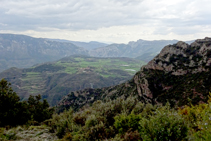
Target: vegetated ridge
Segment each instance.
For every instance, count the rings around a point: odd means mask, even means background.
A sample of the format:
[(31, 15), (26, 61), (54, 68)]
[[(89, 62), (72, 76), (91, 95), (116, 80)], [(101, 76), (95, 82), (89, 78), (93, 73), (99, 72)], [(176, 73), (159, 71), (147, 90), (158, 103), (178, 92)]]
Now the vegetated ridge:
[(144, 62), (137, 60), (129, 58), (101, 58), (93, 57), (78, 55), (73, 55), (75, 56), (66, 57), (54, 62), (45, 63), (34, 66), (30, 68), (23, 69), (13, 68), (7, 70), (0, 73), (0, 79), (4, 78), (11, 83), (12, 88), (15, 90), (22, 100), (26, 100), (30, 95), (34, 95), (41, 94), (42, 98), (46, 98), (50, 105), (52, 106), (56, 105), (59, 100), (70, 92), (87, 88), (97, 88), (106, 87), (119, 84), (131, 79), (135, 72), (139, 70), (140, 66), (145, 64)]
[(211, 75), (210, 71), (211, 59), (211, 38), (206, 37), (205, 39), (199, 39), (192, 43), (190, 45), (184, 42), (180, 41), (175, 44), (171, 45), (165, 46), (159, 54), (145, 66), (141, 67), (141, 70), (137, 72), (131, 80), (125, 83), (118, 85), (105, 88), (97, 89), (84, 89), (86, 90), (72, 92), (68, 95), (63, 98), (58, 105), (58, 111), (62, 111), (66, 108), (71, 107), (76, 110), (84, 105), (88, 105), (92, 103), (97, 100), (115, 99), (119, 97), (138, 96), (139, 100), (146, 103), (148, 102), (154, 104), (164, 104), (168, 101), (172, 106), (180, 106), (199, 103), (207, 101), (209, 92), (211, 87)]

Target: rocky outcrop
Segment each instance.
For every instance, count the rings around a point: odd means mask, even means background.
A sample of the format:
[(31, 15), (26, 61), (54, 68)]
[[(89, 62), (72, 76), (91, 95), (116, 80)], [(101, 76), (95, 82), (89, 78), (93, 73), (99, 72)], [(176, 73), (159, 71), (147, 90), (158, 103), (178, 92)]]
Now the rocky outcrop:
[(179, 41), (177, 44), (167, 46), (163, 48), (159, 55), (158, 55), (143, 68), (157, 70), (162, 70), (166, 72), (170, 72), (174, 75), (183, 75), (189, 73), (196, 73), (204, 71), (208, 71), (209, 70), (205, 67), (209, 67), (211, 62), (211, 58), (209, 58), (209, 55), (211, 51), (211, 47), (210, 42), (211, 42), (211, 38), (206, 37), (205, 39), (201, 39), (197, 40), (190, 45), (189, 45), (184, 42)]
[[(11, 137), (10, 141), (11, 140), (28, 141), (54, 141), (58, 140), (58, 138), (55, 133), (52, 133), (51, 128), (44, 126), (30, 126), (27, 128), (22, 127), (18, 126), (18, 127), (15, 128), (15, 127), (8, 130), (5, 130), (3, 134), (4, 136)], [(0, 137), (0, 140), (7, 140), (5, 139), (4, 139)]]
[[(149, 102), (154, 104), (170, 102), (170, 104), (175, 105), (182, 106), (190, 103), (195, 104), (201, 102), (206, 102), (209, 92), (211, 89), (211, 38), (206, 37), (205, 39), (199, 39), (194, 42), (190, 45), (184, 42), (179, 41), (178, 43), (171, 45), (165, 46), (157, 56), (146, 65), (142, 67), (140, 71), (129, 81), (123, 84), (108, 88), (100, 89), (101, 93), (97, 95), (95, 99), (99, 99), (103, 100), (107, 98), (108, 99), (114, 99), (120, 96), (127, 97), (131, 95), (138, 95), (139, 99), (144, 102)], [(68, 96), (61, 101), (58, 106), (63, 107), (71, 107), (74, 105), (65, 105)], [(76, 108), (78, 108), (89, 103), (88, 101), (83, 104)], [(87, 99), (90, 97), (87, 95), (82, 96)], [(79, 99), (76, 97), (74, 101), (76, 102)], [(80, 91), (81, 95), (84, 91)], [(96, 92), (93, 89), (92, 92)]]

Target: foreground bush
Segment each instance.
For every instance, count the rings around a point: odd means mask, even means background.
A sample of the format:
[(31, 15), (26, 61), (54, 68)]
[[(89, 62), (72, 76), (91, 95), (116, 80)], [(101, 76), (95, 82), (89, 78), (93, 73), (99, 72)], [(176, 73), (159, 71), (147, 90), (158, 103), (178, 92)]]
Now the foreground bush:
[(165, 107), (158, 108), (155, 112), (156, 114), (147, 118), (142, 118), (140, 122), (140, 128), (139, 130), (141, 134), (142, 139), (146, 140), (161, 141), (178, 141), (187, 140), (188, 131), (188, 127), (185, 121), (182, 117), (182, 116), (177, 113), (177, 112), (173, 110), (173, 111), (169, 109), (169, 106), (163, 106)]
[(180, 108), (178, 112), (184, 117), (189, 126), (190, 130), (189, 133), (190, 131), (191, 136), (189, 137), (191, 141), (192, 140), (211, 140), (211, 98), (210, 96), (207, 103), (203, 103), (198, 105), (185, 106), (184, 108)]
[(106, 140), (119, 141), (171, 141), (180, 141), (188, 140), (192, 141), (199, 140), (211, 140), (211, 105), (209, 100), (207, 104), (201, 104), (193, 106), (187, 106), (180, 109), (172, 109), (169, 104), (162, 106), (154, 106), (150, 104), (144, 104), (138, 101), (136, 97), (129, 97), (126, 99), (123, 97), (112, 100), (108, 100), (107, 102), (97, 101), (91, 106), (82, 108), (80, 111), (75, 112), (71, 109), (60, 114), (54, 114), (52, 119), (45, 122), (51, 127), (51, 131), (56, 133), (59, 138), (65, 140), (80, 141), (87, 140), (85, 141), (101, 140), (108, 141)]
[(121, 135), (123, 135), (128, 131), (134, 131), (138, 130), (138, 129), (140, 126), (139, 121), (140, 123), (141, 117), (140, 115), (136, 115), (132, 113), (129, 115), (122, 114), (115, 117), (115, 121), (114, 125), (115, 127)]

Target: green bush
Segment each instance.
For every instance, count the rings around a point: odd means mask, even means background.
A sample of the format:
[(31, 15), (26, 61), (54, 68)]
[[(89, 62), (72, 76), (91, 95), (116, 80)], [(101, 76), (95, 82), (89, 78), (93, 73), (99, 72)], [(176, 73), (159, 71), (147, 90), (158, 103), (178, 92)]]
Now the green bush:
[(129, 131), (125, 133), (124, 137), (124, 141), (141, 141), (142, 139), (139, 132), (137, 130), (135, 131)]
[(211, 98), (209, 95), (208, 103), (202, 103), (198, 105), (185, 106), (185, 107), (179, 109), (178, 113), (182, 115), (188, 124), (189, 128), (190, 128), (189, 133), (190, 131), (189, 140), (211, 140)]
[(71, 133), (67, 133), (63, 138), (64, 141), (72, 141), (72, 137)]
[(70, 132), (77, 131), (81, 128), (80, 127), (76, 127), (78, 126), (74, 124), (73, 119), (73, 110), (71, 109), (67, 110), (69, 111), (64, 111), (64, 112), (58, 115), (59, 114), (54, 114), (51, 119), (50, 119), (46, 121), (45, 120), (45, 124), (46, 124), (51, 127), (51, 132), (56, 132), (56, 134), (59, 138), (63, 138), (65, 134), (69, 134)]
[(157, 109), (156, 108), (155, 115), (150, 116), (147, 118), (142, 118), (140, 122), (140, 126), (139, 131), (143, 140), (164, 141), (170, 141), (168, 140), (174, 141), (187, 140), (188, 131), (188, 127), (184, 119), (176, 112), (169, 109), (169, 106), (165, 106)]
[(89, 128), (90, 127), (94, 126), (98, 124), (98, 121), (95, 115), (90, 115), (87, 119), (85, 123), (85, 126)]
[(126, 134), (124, 133), (130, 130), (133, 131), (138, 130), (139, 126), (140, 126), (139, 123), (139, 122), (141, 119), (140, 115), (136, 115), (132, 113), (131, 114), (127, 116), (126, 114), (122, 114), (115, 117), (115, 121), (114, 125), (115, 127), (121, 135)]

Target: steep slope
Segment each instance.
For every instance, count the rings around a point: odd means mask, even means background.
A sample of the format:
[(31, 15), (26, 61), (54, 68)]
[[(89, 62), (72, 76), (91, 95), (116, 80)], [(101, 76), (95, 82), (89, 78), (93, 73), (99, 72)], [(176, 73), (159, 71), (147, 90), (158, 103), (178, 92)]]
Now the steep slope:
[(66, 56), (69, 56), (75, 54), (87, 54), (87, 52), (85, 49), (78, 47), (71, 43), (67, 42), (61, 42), (51, 41), (47, 39), (38, 38), (34, 38), (27, 36), (23, 35), (5, 34), (0, 34), (0, 50), (1, 48), (0, 57), (0, 72), (7, 69), (11, 67), (17, 67), (22, 68), (29, 67), (35, 64), (49, 61), (53, 61), (57, 60)]
[(136, 73), (134, 77), (129, 81), (125, 83), (118, 85), (110, 87), (99, 89), (88, 89), (81, 91), (72, 92), (68, 95), (63, 98), (58, 105), (58, 110), (61, 111), (65, 108), (74, 107), (72, 108), (77, 109), (87, 104), (91, 104), (98, 99), (104, 100), (109, 99), (114, 99), (121, 96), (127, 97), (130, 95), (138, 95), (139, 99), (144, 102), (149, 102), (154, 104), (165, 103), (169, 101), (172, 106), (182, 106), (190, 103), (195, 104), (202, 102), (206, 102), (211, 88), (211, 38), (207, 38), (203, 39), (199, 39), (194, 42), (190, 45), (180, 41), (176, 44), (165, 46), (159, 54), (145, 66), (142, 67), (140, 71)]
[[(141, 39), (135, 42), (132, 41), (127, 44), (112, 44), (105, 47), (98, 48), (93, 50), (89, 51), (89, 53), (91, 56), (102, 57), (128, 57), (133, 58), (138, 57), (138, 59), (148, 61), (150, 60), (159, 53), (162, 48), (167, 45), (172, 44), (178, 42), (175, 40), (159, 40), (151, 41), (141, 40)], [(144, 56), (144, 57), (141, 56), (145, 55)]]
[(34, 95), (41, 94), (43, 98), (46, 98), (51, 105), (55, 105), (62, 97), (72, 91), (80, 90), (93, 87), (94, 88), (109, 87), (107, 86), (116, 85), (124, 82), (127, 80), (131, 79), (135, 72), (139, 70), (141, 64), (145, 64), (140, 61), (128, 58), (98, 58), (86, 56), (78, 56), (74, 56), (66, 57), (55, 62), (40, 64), (36, 66), (26, 69), (22, 69), (12, 68), (7, 70), (0, 73), (0, 79), (4, 78), (10, 82), (11, 82), (13, 88), (22, 99), (27, 99), (30, 95)]

